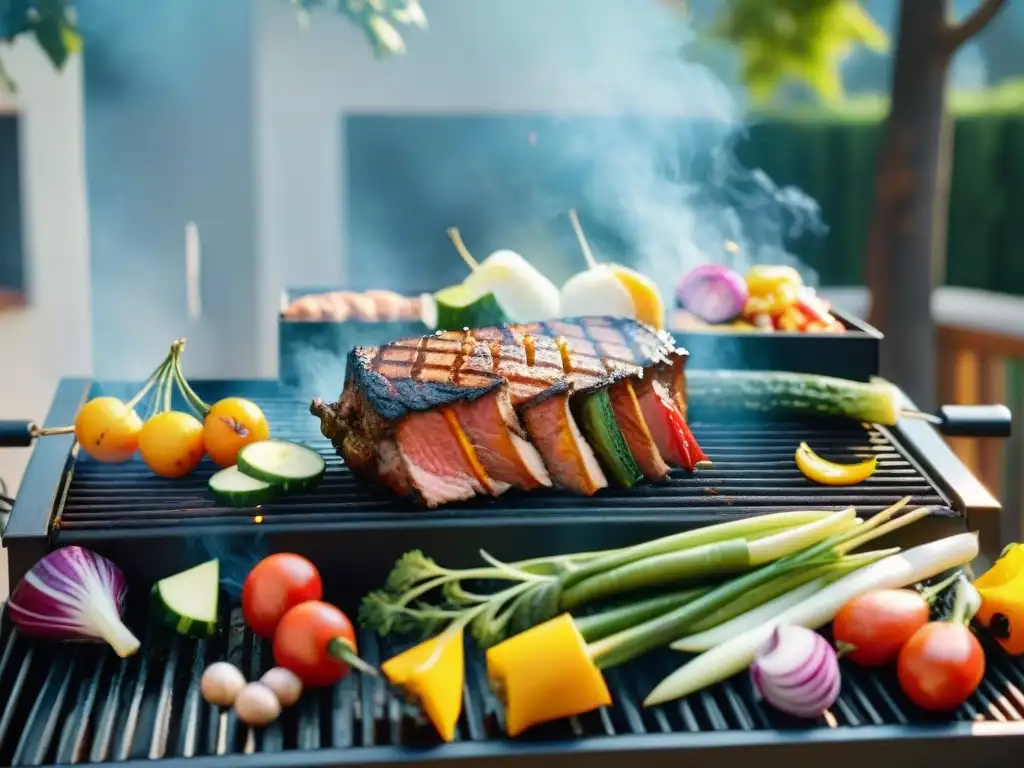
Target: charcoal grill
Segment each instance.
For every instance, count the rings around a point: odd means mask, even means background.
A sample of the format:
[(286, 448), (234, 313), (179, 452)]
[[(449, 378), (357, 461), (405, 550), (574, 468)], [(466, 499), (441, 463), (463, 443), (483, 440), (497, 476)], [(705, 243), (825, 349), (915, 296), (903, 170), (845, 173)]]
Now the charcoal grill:
[[(992, 648), (985, 683), (953, 719), (928, 719), (906, 702), (890, 677), (848, 668), (841, 699), (826, 718), (810, 726), (781, 718), (757, 702), (746, 680), (738, 678), (677, 703), (645, 711), (638, 702), (679, 657), (655, 654), (608, 675), (616, 705), (607, 710), (540, 728), (513, 742), (501, 738), (501, 711), (486, 690), (478, 653), (470, 648), (464, 711), (456, 743), (439, 747), (414, 710), (387, 693), (381, 683), (352, 676), (333, 689), (308, 695), (271, 728), (254, 733), (209, 708), (198, 696), (198, 677), (207, 662), (226, 656), (254, 676), (269, 665), (268, 647), (245, 631), (229, 599), (220, 636), (209, 641), (186, 641), (149, 623), (144, 599), (152, 581), (213, 556), (220, 556), (229, 582), (241, 579), (250, 561), (267, 551), (300, 551), (322, 566), (329, 598), (350, 610), (362, 592), (379, 584), (395, 559), (408, 548), (421, 548), (445, 564), (469, 565), (481, 547), (508, 559), (544, 553), (616, 546), (731, 518), (797, 508), (838, 509), (851, 504), (868, 515), (909, 494), (915, 505), (939, 505), (942, 510), (909, 529), (920, 540), (974, 528), (988, 557), (998, 552), (1000, 505), (960, 463), (930, 425), (908, 421), (891, 430), (829, 421), (734, 422), (698, 412), (692, 428), (716, 467), (692, 477), (675, 472), (668, 483), (582, 499), (554, 492), (513, 495), (431, 511), (413, 510), (391, 496), (357, 487), (319, 432), (305, 401), (272, 381), (197, 383), (204, 400), (232, 394), (250, 397), (263, 406), (276, 436), (303, 441), (324, 453), (330, 468), (318, 490), (250, 509), (219, 508), (204, 488), (213, 468), (204, 465), (186, 481), (153, 478), (138, 461), (110, 467), (73, 454), (70, 435), (42, 439), (34, 452), (5, 534), (13, 585), (34, 561), (52, 547), (80, 543), (111, 558), (127, 572), (136, 599), (131, 622), (144, 639), (141, 653), (122, 662), (101, 647), (50, 647), (29, 642), (2, 626), (0, 642), (0, 764), (41, 765), (120, 761), (197, 768), (459, 763), (517, 766), (540, 760), (561, 766), (620, 765), (632, 759), (664, 767), (693, 759), (731, 766), (754, 759), (829, 761), (837, 766), (952, 764), (954, 760), (1011, 760), (1024, 745), (1024, 667)], [(802, 438), (830, 459), (878, 455), (879, 471), (862, 485), (844, 489), (813, 488), (795, 469), (791, 453)], [(46, 425), (67, 424), (86, 397), (100, 393), (127, 396), (135, 386), (66, 379), (59, 388)], [(371, 662), (395, 651), (363, 634), (360, 648)]]

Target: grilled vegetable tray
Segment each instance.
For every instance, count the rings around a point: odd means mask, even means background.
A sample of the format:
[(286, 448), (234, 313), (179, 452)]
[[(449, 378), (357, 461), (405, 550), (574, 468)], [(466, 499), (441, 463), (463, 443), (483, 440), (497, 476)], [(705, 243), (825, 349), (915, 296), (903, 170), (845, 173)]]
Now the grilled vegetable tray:
[(812, 332), (771, 332), (715, 330), (686, 327), (669, 329), (678, 343), (690, 352), (689, 370), (712, 370), (716, 369), (789, 371), (824, 375), (860, 381), (866, 381), (879, 373), (879, 351), (883, 334), (862, 320), (834, 309), (832, 313), (846, 328), (846, 333)]

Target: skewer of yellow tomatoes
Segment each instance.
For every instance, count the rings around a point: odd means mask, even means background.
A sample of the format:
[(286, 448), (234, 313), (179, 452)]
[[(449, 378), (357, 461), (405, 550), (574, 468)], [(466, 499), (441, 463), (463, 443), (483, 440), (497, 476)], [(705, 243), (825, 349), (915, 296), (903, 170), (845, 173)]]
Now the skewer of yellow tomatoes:
[[(161, 477), (178, 478), (189, 474), (207, 454), (220, 467), (232, 466), (239, 450), (250, 443), (268, 439), (270, 432), (266, 418), (259, 406), (246, 398), (228, 397), (209, 405), (196, 394), (183, 374), (181, 360), (186, 340), (180, 339), (173, 343), (167, 356), (130, 400), (126, 402), (111, 396), (101, 396), (90, 399), (78, 411), (73, 426), (37, 430), (37, 436), (73, 433), (82, 450), (93, 459), (106, 463), (120, 463), (130, 460), (137, 451), (151, 471)], [(174, 409), (175, 389), (184, 402), (185, 410)], [(135, 409), (148, 399), (145, 419)]]

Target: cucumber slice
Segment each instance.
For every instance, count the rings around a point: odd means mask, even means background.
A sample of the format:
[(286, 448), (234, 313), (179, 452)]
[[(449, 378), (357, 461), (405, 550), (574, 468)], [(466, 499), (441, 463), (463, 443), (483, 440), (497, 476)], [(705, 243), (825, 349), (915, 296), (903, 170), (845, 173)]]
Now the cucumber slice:
[(216, 633), (219, 595), (219, 561), (215, 559), (159, 581), (153, 587), (153, 598), (166, 623), (180, 634), (192, 637), (206, 637)]
[(319, 453), (301, 444), (282, 440), (270, 439), (263, 441), (252, 443), (242, 448), (237, 455), (237, 468), (245, 475), (275, 486), (284, 491), (296, 491), (307, 490), (317, 485), (325, 474), (326, 462)]
[(481, 293), (464, 284), (460, 284), (441, 290), (435, 294), (436, 316), (437, 330), (460, 330), (464, 328), (478, 328), (496, 326), (507, 322), (507, 317), (493, 293)]
[(642, 473), (616, 421), (607, 389), (602, 389), (583, 397), (579, 408), (581, 426), (585, 435), (607, 471), (621, 487), (631, 488), (643, 479)]
[(219, 471), (209, 479), (208, 486), (210, 490), (222, 505), (234, 507), (251, 507), (260, 505), (272, 499), (279, 491), (278, 487), (242, 473), (236, 465)]

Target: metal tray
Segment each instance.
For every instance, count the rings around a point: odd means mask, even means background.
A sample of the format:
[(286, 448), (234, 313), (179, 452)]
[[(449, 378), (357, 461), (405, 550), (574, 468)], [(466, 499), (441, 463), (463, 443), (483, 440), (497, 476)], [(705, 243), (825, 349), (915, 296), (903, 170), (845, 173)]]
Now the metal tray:
[[(408, 320), (371, 322), (345, 321), (289, 321), (279, 314), (278, 323), (279, 379), (287, 385), (297, 388), (310, 397), (321, 394), (315, 390), (321, 381), (330, 376), (341, 382), (346, 354), (356, 345), (376, 346), (401, 338), (421, 336), (432, 331), (421, 322)], [(293, 288), (285, 291), (283, 305), (306, 295), (323, 293), (341, 289), (330, 288), (308, 289)]]
[[(866, 322), (838, 310), (831, 312), (848, 329), (845, 334), (826, 333), (734, 332), (669, 328), (678, 344), (690, 352), (688, 368), (692, 370), (774, 370), (825, 375), (865, 382), (879, 373), (879, 352), (883, 334)], [(284, 383), (303, 388), (303, 394), (315, 395), (310, 389), (326, 370), (343, 371), (346, 353), (356, 344), (375, 346), (400, 338), (420, 336), (433, 330), (418, 322), (290, 322), (279, 316), (279, 377)], [(303, 295), (328, 291), (333, 289), (290, 289), (287, 293), (289, 301)]]
[(835, 309), (832, 313), (847, 329), (847, 333), (732, 332), (690, 329), (670, 329), (678, 344), (690, 352), (687, 368), (694, 370), (712, 370), (717, 369), (790, 371), (831, 376), (864, 382), (879, 373), (879, 352), (883, 334), (865, 322)]

